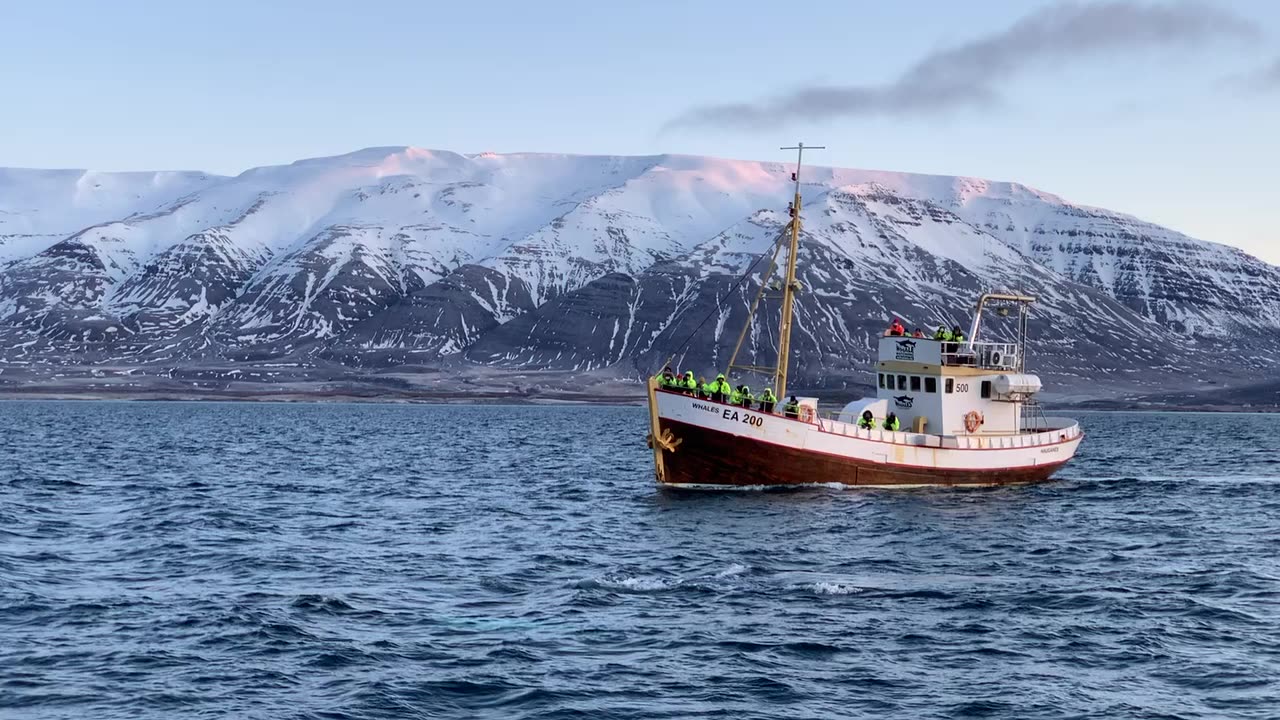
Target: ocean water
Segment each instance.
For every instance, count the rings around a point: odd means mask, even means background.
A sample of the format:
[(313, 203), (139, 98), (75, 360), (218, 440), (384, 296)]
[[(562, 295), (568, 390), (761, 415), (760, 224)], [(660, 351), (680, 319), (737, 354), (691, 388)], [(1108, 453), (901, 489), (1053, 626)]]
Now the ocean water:
[(976, 718), (1278, 718), (1280, 707), (1280, 415), (1079, 414), (1089, 434), (1079, 457), (1052, 484), (1014, 489), (920, 490), (662, 491), (652, 484), (643, 408), (71, 402), (3, 402), (0, 419), (0, 717), (9, 718)]

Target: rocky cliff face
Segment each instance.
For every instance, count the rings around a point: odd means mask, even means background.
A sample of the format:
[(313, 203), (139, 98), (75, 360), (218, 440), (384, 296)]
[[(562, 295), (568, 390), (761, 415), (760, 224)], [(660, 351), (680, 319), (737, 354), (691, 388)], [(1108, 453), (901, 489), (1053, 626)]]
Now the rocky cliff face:
[[(119, 174), (0, 169), (0, 372), (0, 380), (39, 377), (42, 368), (72, 374), (128, 366), (171, 376), (202, 367), (231, 378), (263, 377), (262, 366), (305, 367), (311, 380), (393, 373), (405, 363), (446, 376), (635, 378), (669, 357), (707, 373), (727, 362), (785, 220), (790, 170), (784, 165), (677, 156), (627, 158), (524, 154), (468, 156), (409, 148), (378, 148), (252, 171), (230, 178), (191, 173)], [(815, 388), (852, 389), (866, 382), (872, 344), (892, 315), (912, 325), (965, 324), (973, 298), (984, 289), (1014, 289), (1038, 294), (1033, 365), (1071, 393), (1134, 392), (1276, 376), (1280, 345), (1280, 270), (1227, 246), (1203, 242), (1121, 214), (1078, 206), (1023, 186), (974, 179), (818, 168), (808, 171), (792, 370), (799, 383)], [(743, 360), (771, 364), (776, 350), (776, 296), (768, 293), (745, 339)]]

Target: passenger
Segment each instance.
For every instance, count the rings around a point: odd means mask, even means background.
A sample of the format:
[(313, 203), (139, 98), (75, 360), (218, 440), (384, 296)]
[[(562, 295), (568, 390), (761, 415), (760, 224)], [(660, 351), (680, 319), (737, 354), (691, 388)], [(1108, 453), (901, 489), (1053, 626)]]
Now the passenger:
[(912, 338), (916, 338), (921, 339), (927, 338), (921, 328), (915, 328)]
[(680, 389), (687, 395), (696, 396), (698, 386), (692, 371), (686, 371), (682, 380)]
[(894, 318), (893, 322), (890, 327), (888, 334), (891, 336), (905, 336), (906, 334), (905, 328), (899, 318)]
[(896, 432), (900, 430), (900, 422), (896, 414), (897, 413), (890, 412), (883, 421), (882, 426), (885, 430)]
[[(962, 349), (961, 343), (965, 342), (965, 336), (959, 325), (953, 328), (951, 335), (954, 343), (950, 352), (958, 354)], [(958, 364), (973, 364), (974, 358), (966, 356), (957, 358)]]
[(875, 429), (875, 423), (874, 418), (870, 410), (865, 410), (857, 424), (858, 427), (864, 429)]
[(710, 388), (704, 379), (700, 377), (698, 383), (698, 398), (705, 400), (710, 398)]
[(672, 388), (675, 383), (675, 374), (671, 367), (667, 364), (662, 371), (659, 378), (659, 384), (661, 388), (668, 389)]
[(951, 333), (943, 325), (939, 325), (932, 339), (940, 341), (951, 341)]
[(766, 413), (772, 413), (777, 399), (774, 395), (771, 388), (766, 387), (759, 398), (759, 410)]
[(742, 384), (733, 388), (729, 395), (728, 403), (735, 406), (741, 405), (742, 397)]
[(799, 404), (796, 396), (792, 395), (789, 400), (784, 406), (784, 416), (791, 419), (798, 419), (799, 415)]
[(740, 405), (745, 408), (750, 408), (754, 401), (754, 397), (749, 388), (745, 384), (740, 387), (741, 394)]
[(714, 401), (720, 403), (726, 402), (729, 394), (729, 387), (723, 374), (718, 374), (711, 386), (711, 396)]

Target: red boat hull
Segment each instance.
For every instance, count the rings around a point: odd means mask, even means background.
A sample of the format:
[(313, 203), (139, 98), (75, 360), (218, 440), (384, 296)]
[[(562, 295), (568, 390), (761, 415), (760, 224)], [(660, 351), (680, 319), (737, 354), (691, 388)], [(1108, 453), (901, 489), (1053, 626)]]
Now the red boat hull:
[(983, 486), (1028, 484), (1047, 481), (1066, 462), (997, 470), (969, 470), (922, 468), (878, 463), (797, 449), (759, 441), (661, 417), (659, 421), (661, 429), (670, 431), (682, 441), (674, 451), (663, 451), (664, 484), (673, 485), (754, 487), (759, 486), (793, 486), (834, 483), (855, 486)]

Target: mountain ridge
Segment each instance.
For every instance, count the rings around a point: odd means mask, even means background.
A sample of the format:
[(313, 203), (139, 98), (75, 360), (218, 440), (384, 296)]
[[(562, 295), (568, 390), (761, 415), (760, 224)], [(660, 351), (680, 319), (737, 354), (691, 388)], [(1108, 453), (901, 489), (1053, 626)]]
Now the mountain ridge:
[[(721, 362), (752, 297), (719, 298), (781, 230), (791, 192), (788, 164), (682, 155), (590, 156), (555, 153), (472, 154), (394, 146), (247, 170), (234, 176), (162, 171), (152, 174), (0, 169), (0, 369), (10, 382), (40, 381), (39, 365), (77, 369), (62, 375), (93, 377), (93, 368), (133, 367), (145, 375), (206, 366), (225, 377), (269, 361), (307, 369), (310, 381), (394, 373), (405, 362), (458, 378), (469, 373), (500, 383), (533, 368), (560, 383), (585, 373), (600, 381), (640, 376), (706, 312), (718, 313), (715, 332), (690, 347)], [(1248, 379), (1275, 373), (1280, 334), (1280, 270), (1231, 246), (1201, 241), (1122, 213), (1077, 204), (1013, 181), (814, 166), (806, 169), (802, 270), (809, 290), (799, 304), (797, 378), (817, 388), (865, 382), (872, 336), (892, 314), (923, 324), (960, 319), (976, 292), (993, 287), (1034, 288), (1043, 296), (1043, 369), (1065, 385), (1088, 387), (1087, 372), (1133, 376), (1100, 384), (1147, 394), (1164, 384), (1195, 388), (1211, 375)], [(760, 318), (749, 334), (762, 362), (769, 351), (769, 319)], [(1161, 377), (1152, 343), (1187, 370), (1184, 377)], [(1213, 355), (1230, 347), (1228, 366)]]

